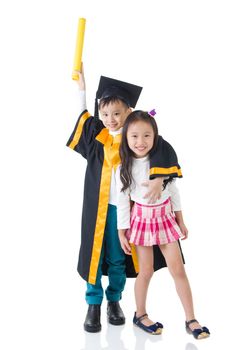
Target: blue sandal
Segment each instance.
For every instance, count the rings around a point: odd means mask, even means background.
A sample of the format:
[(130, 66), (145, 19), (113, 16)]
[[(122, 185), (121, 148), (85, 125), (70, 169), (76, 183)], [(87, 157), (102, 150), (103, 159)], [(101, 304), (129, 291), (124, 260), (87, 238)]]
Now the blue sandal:
[(201, 339), (209, 337), (210, 333), (209, 329), (206, 327), (204, 327), (192, 330), (189, 326), (191, 324), (195, 322), (199, 323), (198, 322), (196, 319), (193, 319), (185, 322), (186, 331), (190, 334), (191, 334), (197, 339)]
[(141, 321), (149, 316), (147, 315), (149, 314), (145, 314), (139, 317), (136, 317), (136, 312), (135, 312), (133, 320), (133, 323), (140, 328), (145, 331), (153, 335), (158, 335), (162, 333), (163, 326), (161, 323), (157, 322), (149, 326), (144, 325)]

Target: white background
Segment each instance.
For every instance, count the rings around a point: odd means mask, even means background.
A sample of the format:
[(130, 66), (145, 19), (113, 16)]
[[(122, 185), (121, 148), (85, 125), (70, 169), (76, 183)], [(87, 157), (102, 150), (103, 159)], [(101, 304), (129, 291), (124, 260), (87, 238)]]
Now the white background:
[[(126, 0), (78, 1), (13, 1), (0, 2), (0, 100), (0, 134), (1, 166), (0, 199), (1, 203), (0, 288), (1, 349), (121, 349), (172, 349), (189, 350), (238, 348), (239, 344), (239, 253), (239, 135), (240, 51), (239, 46), (240, 14), (238, 1), (189, 0), (149, 1)], [(85, 333), (82, 326), (87, 308), (84, 300), (85, 284), (76, 271), (80, 238), (82, 195), (85, 163), (81, 156), (64, 147), (77, 119), (75, 88), (71, 75), (75, 46), (78, 16), (87, 18), (83, 58), (87, 85), (87, 102), (89, 111), (93, 112), (94, 96), (100, 75), (104, 75), (144, 86), (137, 108), (149, 110), (155, 107), (160, 132), (176, 149), (184, 177), (178, 183), (181, 191), (184, 217), (189, 230), (189, 239), (182, 244), (186, 261), (186, 267), (193, 291), (197, 319), (211, 328), (212, 334), (208, 340), (198, 341), (184, 331), (184, 315), (167, 270), (155, 273), (149, 292), (148, 310), (151, 317), (164, 323), (165, 328), (163, 336), (152, 337), (131, 326), (134, 309), (133, 280), (128, 280), (121, 304), (128, 320), (124, 327), (109, 326), (106, 322), (106, 301), (102, 307), (102, 333), (90, 335)]]

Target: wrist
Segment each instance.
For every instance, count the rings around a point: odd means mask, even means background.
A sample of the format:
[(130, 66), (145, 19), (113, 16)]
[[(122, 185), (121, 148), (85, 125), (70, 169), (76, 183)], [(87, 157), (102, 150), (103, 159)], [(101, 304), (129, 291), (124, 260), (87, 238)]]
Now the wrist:
[(180, 225), (184, 225), (184, 223), (182, 215), (177, 215), (176, 211), (175, 214), (175, 219), (179, 226)]

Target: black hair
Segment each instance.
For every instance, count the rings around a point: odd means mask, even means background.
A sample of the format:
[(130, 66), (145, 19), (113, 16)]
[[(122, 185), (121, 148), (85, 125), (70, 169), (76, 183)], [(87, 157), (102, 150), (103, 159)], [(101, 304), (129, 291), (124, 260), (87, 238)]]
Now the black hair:
[(158, 139), (158, 129), (157, 124), (154, 118), (148, 114), (149, 113), (144, 111), (136, 110), (129, 114), (125, 121), (122, 132), (122, 137), (120, 146), (119, 150), (121, 161), (121, 165), (120, 176), (122, 184), (123, 184), (122, 191), (124, 191), (129, 188), (133, 181), (132, 173), (132, 169), (133, 159), (135, 155), (133, 151), (129, 148), (127, 138), (127, 132), (130, 125), (138, 121), (142, 121), (151, 125), (154, 133), (154, 140), (152, 150), (154, 150), (157, 145)]
[(119, 102), (119, 101), (123, 103), (126, 107), (127, 108), (129, 108), (129, 106), (127, 102), (123, 99), (121, 97), (115, 96), (111, 96), (107, 97), (100, 99), (100, 101), (98, 105), (98, 109), (102, 108), (109, 105), (111, 103)]
[[(154, 140), (152, 149), (150, 151), (150, 156), (157, 146), (158, 140), (158, 128), (155, 119), (146, 112), (141, 110), (136, 110), (129, 114), (129, 115), (125, 121), (122, 132), (122, 137), (120, 146), (119, 150), (121, 161), (120, 179), (123, 185), (121, 191), (125, 191), (126, 189), (130, 187), (133, 182), (132, 171), (133, 158), (135, 156), (133, 151), (129, 148), (127, 140), (127, 135), (128, 127), (132, 124), (138, 121), (143, 121), (151, 125), (153, 129), (154, 135)], [(167, 184), (173, 182), (173, 177), (170, 176), (169, 178), (163, 180), (163, 190), (166, 188)]]

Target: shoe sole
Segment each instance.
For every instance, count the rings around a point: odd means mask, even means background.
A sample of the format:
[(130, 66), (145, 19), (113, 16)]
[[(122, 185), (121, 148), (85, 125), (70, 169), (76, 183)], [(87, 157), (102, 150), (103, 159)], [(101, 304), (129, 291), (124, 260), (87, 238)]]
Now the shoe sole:
[(145, 332), (151, 335), (161, 335), (163, 331), (163, 328), (158, 328), (158, 331), (154, 332), (150, 332), (138, 325), (134, 323), (132, 324), (139, 329), (140, 329)]
[(92, 333), (96, 333), (101, 331), (101, 326), (99, 327), (93, 327), (85, 326), (84, 324), (84, 330), (87, 332)]
[(123, 321), (113, 321), (108, 319), (108, 323), (112, 325), (117, 325), (115, 326), (120, 325), (124, 325), (125, 324), (125, 320)]
[(211, 335), (205, 332), (200, 333), (198, 337), (195, 337), (191, 330), (192, 329), (186, 328), (186, 332), (191, 335), (193, 335), (194, 338), (198, 340), (203, 339), (205, 339), (209, 337)]

